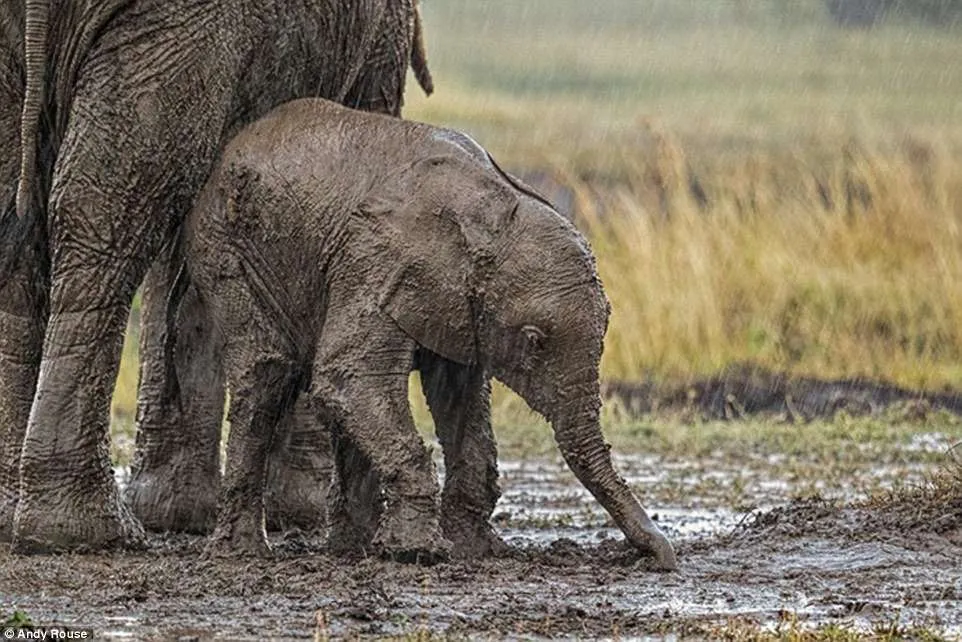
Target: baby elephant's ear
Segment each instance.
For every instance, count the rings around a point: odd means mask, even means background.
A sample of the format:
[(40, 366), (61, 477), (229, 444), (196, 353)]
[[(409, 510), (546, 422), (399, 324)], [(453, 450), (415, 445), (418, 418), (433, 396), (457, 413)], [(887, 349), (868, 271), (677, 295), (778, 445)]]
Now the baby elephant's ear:
[(494, 249), (502, 235), (510, 225), (516, 212), (519, 202), (515, 189), (489, 166), (472, 163), (459, 163), (451, 168), (460, 174), (461, 182), (453, 182), (457, 187), (451, 191), (448, 210), (459, 227), (471, 254), (484, 253)]
[(404, 174), (404, 188), (399, 190), (383, 184), (367, 201), (366, 211), (381, 210), (379, 233), (382, 259), (394, 266), (380, 298), (380, 306), (406, 333), (427, 349), (458, 363), (472, 364), (477, 362), (477, 316), (481, 311), (473, 308), (478, 284), (477, 264), (491, 252), (517, 206), (517, 199), (509, 187), (492, 177), (478, 164), (456, 157), (440, 156), (417, 162)]
[(411, 261), (395, 273), (395, 277), (384, 291), (381, 300), (382, 308), (404, 332), (425, 348), (450, 360), (466, 365), (477, 363), (476, 344), (476, 325), (465, 289), (467, 284), (459, 281), (450, 265), (444, 265), (444, 261)]

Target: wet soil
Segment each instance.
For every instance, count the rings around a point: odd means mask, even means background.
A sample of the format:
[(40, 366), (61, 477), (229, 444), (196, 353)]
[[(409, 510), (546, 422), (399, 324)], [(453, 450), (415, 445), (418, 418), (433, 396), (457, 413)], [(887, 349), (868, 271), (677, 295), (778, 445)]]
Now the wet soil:
[[(866, 629), (878, 625), (926, 626), (953, 636), (962, 634), (962, 496), (920, 492), (888, 502), (866, 503), (865, 498), (839, 496), (838, 502), (821, 499), (791, 500), (786, 484), (761, 482), (754, 492), (761, 509), (742, 513), (708, 494), (694, 501), (663, 504), (655, 511), (659, 522), (678, 545), (681, 571), (669, 574), (651, 572), (647, 562), (625, 546), (605, 516), (558, 461), (503, 462), (504, 496), (494, 520), (512, 548), (506, 557), (473, 562), (458, 562), (423, 568), (363, 558), (345, 559), (326, 556), (319, 539), (295, 533), (273, 539), (276, 555), (272, 560), (206, 560), (201, 557), (202, 538), (156, 537), (148, 553), (92, 556), (16, 556), (0, 547), (0, 614), (20, 609), (41, 625), (59, 624), (94, 629), (99, 639), (266, 639), (440, 634), (483, 637), (637, 637), (706, 632), (704, 627), (738, 618), (768, 626), (796, 617), (805, 625), (837, 624)], [(638, 490), (653, 485), (646, 472), (670, 463), (645, 457), (620, 458), (619, 466)]]
[(680, 412), (695, 414), (706, 419), (738, 419), (758, 415), (773, 415), (793, 420), (830, 419), (842, 411), (850, 415), (878, 415), (895, 406), (901, 405), (918, 413), (940, 410), (962, 417), (962, 394), (954, 390), (921, 392), (874, 380), (854, 378), (838, 379), (822, 379), (775, 372), (750, 364), (737, 364), (714, 376), (697, 379), (685, 383), (631, 382), (610, 381), (603, 384), (603, 394), (609, 402), (615, 398), (629, 415), (642, 416), (653, 413)]

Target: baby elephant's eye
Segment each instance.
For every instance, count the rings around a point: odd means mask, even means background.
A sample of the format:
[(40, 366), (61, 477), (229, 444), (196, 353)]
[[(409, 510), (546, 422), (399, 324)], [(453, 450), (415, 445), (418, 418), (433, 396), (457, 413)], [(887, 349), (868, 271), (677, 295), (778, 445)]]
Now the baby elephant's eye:
[(546, 333), (540, 328), (534, 325), (526, 325), (521, 328), (521, 332), (523, 339), (523, 353), (526, 358), (538, 352), (544, 347), (546, 337)]

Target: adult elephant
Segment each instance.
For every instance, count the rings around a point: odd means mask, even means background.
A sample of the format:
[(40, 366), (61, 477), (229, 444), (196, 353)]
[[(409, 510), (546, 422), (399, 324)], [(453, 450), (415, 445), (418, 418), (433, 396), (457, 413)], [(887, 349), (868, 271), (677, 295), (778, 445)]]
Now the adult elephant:
[(2, 37), (24, 41), (19, 87), (23, 95), (19, 140), (22, 157), (14, 218), (7, 205), (2, 228), (19, 242), (0, 287), (18, 295), (0, 306), (3, 368), (0, 405), (5, 456), (19, 452), (19, 495), (9, 490), (16, 477), (9, 459), (0, 462), (0, 519), (7, 520), (14, 501), (13, 534), (17, 551), (94, 550), (138, 543), (141, 527), (122, 503), (108, 459), (108, 413), (130, 301), (152, 263), (173, 236), (228, 136), (279, 103), (301, 96), (324, 96), (355, 107), (398, 113), (417, 20), (415, 0), (67, 0), (4, 3)]

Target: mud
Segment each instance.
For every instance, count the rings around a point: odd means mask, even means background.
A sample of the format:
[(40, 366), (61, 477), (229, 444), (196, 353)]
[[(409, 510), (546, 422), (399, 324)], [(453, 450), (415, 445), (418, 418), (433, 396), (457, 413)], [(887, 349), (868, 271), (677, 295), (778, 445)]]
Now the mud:
[[(99, 639), (205, 639), (211, 637), (243, 639), (440, 634), (499, 638), (503, 636), (640, 637), (673, 633), (705, 633), (705, 627), (737, 618), (769, 626), (797, 617), (803, 625), (837, 624), (864, 629), (880, 625), (925, 626), (952, 636), (962, 635), (962, 493), (950, 500), (931, 493), (885, 503), (866, 503), (866, 498), (836, 488), (836, 502), (823, 499), (789, 500), (792, 485), (765, 474), (749, 490), (761, 509), (741, 513), (710, 493), (693, 494), (689, 501), (662, 503), (656, 512), (659, 524), (678, 545), (681, 571), (669, 574), (651, 572), (649, 562), (625, 546), (617, 530), (558, 461), (502, 462), (504, 496), (496, 514), (496, 525), (512, 549), (502, 558), (424, 568), (362, 558), (334, 558), (325, 554), (320, 540), (294, 532), (274, 539), (275, 560), (205, 560), (199, 555), (204, 540), (187, 536), (155, 538), (149, 553), (96, 556), (14, 556), (0, 548), (0, 616), (19, 608), (40, 625), (62, 624), (94, 629)], [(726, 475), (731, 472), (638, 456), (619, 458), (618, 465), (635, 489), (652, 488), (649, 470), (674, 470), (671, 476)]]
[(895, 406), (904, 406), (907, 412), (925, 413), (931, 410), (940, 410), (962, 417), (962, 394), (956, 391), (924, 392), (904, 388), (884, 382), (860, 378), (822, 379), (774, 372), (751, 364), (738, 364), (714, 376), (698, 379), (682, 384), (639, 383), (614, 381), (603, 384), (602, 395), (608, 400), (617, 399), (628, 414), (642, 416), (652, 413), (679, 412), (695, 414), (707, 419), (739, 419), (754, 415), (777, 415), (789, 419), (806, 421), (818, 418), (831, 418), (841, 412), (853, 415), (878, 415)]

